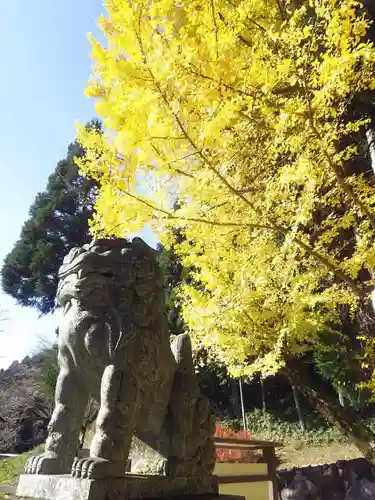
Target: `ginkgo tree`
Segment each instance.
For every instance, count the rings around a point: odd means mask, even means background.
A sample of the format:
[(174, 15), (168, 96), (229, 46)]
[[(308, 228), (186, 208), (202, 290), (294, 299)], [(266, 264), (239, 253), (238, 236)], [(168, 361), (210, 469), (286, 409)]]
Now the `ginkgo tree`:
[[(204, 345), (229, 368), (232, 375), (271, 374), (288, 368), (291, 377), (296, 369), (290, 363), (319, 346), (322, 332), (340, 331), (342, 305), (352, 319), (368, 300), (374, 264), (375, 196), (374, 176), (362, 146), (371, 118), (375, 84), (375, 47), (367, 37), (370, 21), (361, 3), (351, 0), (194, 0), (182, 4), (171, 0), (107, 0), (107, 15), (99, 20), (108, 44), (104, 46), (92, 38), (94, 69), (86, 94), (95, 99), (97, 112), (104, 121), (107, 133), (101, 136), (80, 128), (79, 139), (87, 151), (84, 159), (78, 161), (83, 174), (101, 181), (91, 228), (95, 236), (132, 234), (147, 224), (166, 247), (173, 241), (173, 227), (183, 227), (184, 239), (173, 247), (200, 286), (183, 285), (180, 292), (184, 316), (196, 343)], [(342, 427), (354, 434), (360, 447), (369, 455), (368, 437), (343, 422), (339, 412), (334, 415)], [(371, 338), (364, 334), (361, 342), (367, 347), (368, 369), (372, 371)], [(180, 201), (177, 209), (171, 209), (176, 196)]]

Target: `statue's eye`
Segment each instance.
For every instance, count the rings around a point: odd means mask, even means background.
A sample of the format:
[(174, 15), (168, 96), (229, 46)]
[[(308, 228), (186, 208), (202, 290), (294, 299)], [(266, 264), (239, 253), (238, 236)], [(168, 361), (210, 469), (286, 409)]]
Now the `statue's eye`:
[(103, 272), (102, 275), (107, 278), (112, 278), (114, 277), (113, 273), (109, 272)]

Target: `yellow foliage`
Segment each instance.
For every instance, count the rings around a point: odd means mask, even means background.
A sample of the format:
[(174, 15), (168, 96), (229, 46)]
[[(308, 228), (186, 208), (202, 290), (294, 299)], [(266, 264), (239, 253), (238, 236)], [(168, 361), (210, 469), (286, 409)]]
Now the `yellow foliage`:
[[(367, 116), (344, 119), (353, 98), (374, 88), (375, 48), (365, 37), (370, 22), (357, 11), (359, 3), (352, 0), (309, 0), (296, 9), (293, 2), (262, 0), (194, 0), (178, 3), (174, 0), (106, 0), (108, 15), (99, 22), (108, 42), (106, 48), (92, 39), (95, 68), (86, 93), (96, 100), (97, 112), (103, 118), (107, 133), (103, 138), (81, 128), (78, 137), (88, 153), (79, 163), (83, 173), (101, 180), (92, 230), (95, 235), (125, 235), (141, 229), (146, 223), (165, 245), (173, 242), (172, 227), (182, 225), (187, 240), (176, 247), (186, 266), (193, 265), (202, 287), (184, 286), (181, 290), (184, 315), (196, 341), (210, 347), (236, 376), (260, 370), (265, 374), (273, 373), (282, 366), (287, 355), (299, 355), (319, 343), (319, 335), (329, 325), (340, 324), (337, 304), (347, 304), (352, 314), (367, 294), (357, 278), (361, 269), (374, 267), (375, 255), (372, 246), (375, 224), (373, 184), (360, 174), (346, 176), (343, 166), (359, 153), (351, 140), (343, 150), (341, 144), (366, 128)], [(170, 208), (177, 197), (182, 202), (175, 212)]]

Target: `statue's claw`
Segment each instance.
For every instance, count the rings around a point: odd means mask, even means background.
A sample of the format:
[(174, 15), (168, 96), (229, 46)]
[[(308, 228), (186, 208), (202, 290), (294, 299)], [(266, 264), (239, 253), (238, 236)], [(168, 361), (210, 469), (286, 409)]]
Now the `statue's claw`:
[(42, 454), (37, 456), (33, 456), (28, 459), (25, 466), (25, 473), (30, 474), (45, 474), (43, 475), (52, 474), (62, 474), (68, 471), (62, 470), (61, 461), (54, 457), (47, 454)]
[(79, 478), (96, 479), (107, 477), (116, 477), (121, 478), (125, 476), (127, 466), (127, 462), (119, 461), (111, 461), (95, 457), (90, 457), (86, 458), (77, 458), (74, 460), (71, 473), (73, 477)]
[(33, 462), (36, 457), (35, 456), (31, 456), (26, 462), (24, 469), (24, 472), (27, 474), (31, 474), (32, 472), (32, 466)]

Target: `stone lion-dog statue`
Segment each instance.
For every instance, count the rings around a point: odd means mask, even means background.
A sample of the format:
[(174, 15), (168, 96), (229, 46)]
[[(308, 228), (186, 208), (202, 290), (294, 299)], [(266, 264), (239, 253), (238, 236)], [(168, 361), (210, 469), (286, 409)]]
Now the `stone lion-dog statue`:
[[(132, 242), (119, 239), (96, 239), (80, 248), (73, 248), (64, 259), (59, 271), (59, 281), (56, 303), (63, 308), (64, 313), (59, 327), (58, 354), (59, 373), (55, 393), (55, 407), (49, 424), (45, 452), (29, 459), (24, 472), (31, 474), (68, 474), (80, 478), (124, 477), (128, 462), (133, 435), (157, 452), (160, 459), (155, 466), (155, 473), (174, 477), (205, 476), (212, 474), (215, 461), (214, 433), (215, 422), (208, 400), (202, 396), (194, 370), (192, 352), (189, 336), (185, 334), (179, 335), (170, 343), (165, 314), (163, 281), (154, 250), (139, 238), (134, 238)], [(90, 397), (100, 402), (95, 431), (88, 458), (77, 458), (76, 450), (84, 412)]]

